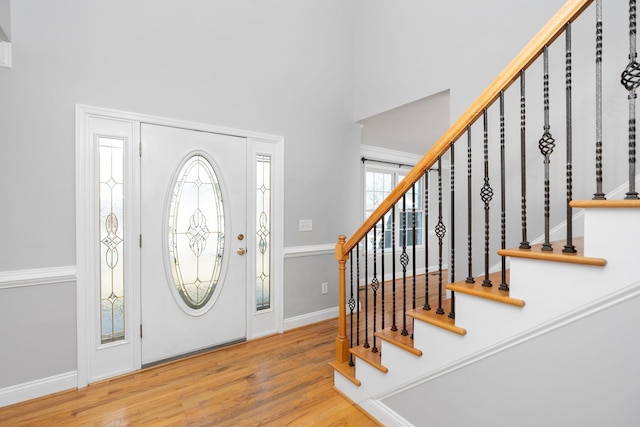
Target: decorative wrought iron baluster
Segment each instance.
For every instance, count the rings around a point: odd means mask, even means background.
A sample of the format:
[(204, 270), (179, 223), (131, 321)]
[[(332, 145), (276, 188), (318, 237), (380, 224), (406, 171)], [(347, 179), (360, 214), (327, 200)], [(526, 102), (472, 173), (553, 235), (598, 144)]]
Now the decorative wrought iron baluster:
[(439, 209), (438, 218), (438, 222), (435, 228), (435, 232), (438, 239), (439, 252), (438, 271), (438, 306), (436, 313), (441, 315), (445, 313), (443, 308), (442, 301), (443, 279), (443, 239), (446, 233), (446, 228), (442, 220), (443, 219), (442, 214), (443, 199), (442, 188), (442, 162), (441, 157), (438, 157), (438, 211)]
[(373, 292), (373, 343), (372, 352), (377, 353), (378, 351), (377, 344), (376, 329), (377, 307), (377, 293), (379, 286), (379, 281), (377, 277), (377, 224), (374, 225), (373, 242), (373, 276), (371, 282), (371, 288)]
[(417, 185), (413, 184), (412, 189), (412, 266), (413, 274), (412, 283), (413, 287), (412, 292), (412, 309), (416, 308), (416, 249), (416, 239), (417, 235), (416, 228), (416, 186)]
[[(451, 224), (450, 242), (451, 250), (449, 270), (449, 283), (455, 283), (455, 161), (454, 144), (452, 144), (450, 148), (450, 226)], [(450, 311), (448, 315), (449, 318), (455, 319), (455, 292), (451, 291), (451, 302)]]
[[(354, 326), (353, 321), (354, 323), (354, 311), (356, 306), (356, 302), (354, 298), (354, 290), (353, 267), (353, 248), (349, 253), (350, 277), (350, 296), (348, 302), (350, 313), (350, 336), (349, 338), (350, 348), (354, 347), (353, 346), (353, 342), (354, 332), (353, 333)], [(349, 352), (349, 365), (354, 366), (353, 358), (353, 354)]]
[(392, 303), (392, 322), (391, 331), (397, 331), (396, 312), (396, 250), (396, 205), (394, 204), (392, 208), (392, 225), (391, 229), (392, 241)]
[(362, 310), (361, 311), (360, 288), (360, 246), (359, 242), (356, 246), (356, 297), (357, 299), (356, 304), (357, 308), (356, 323), (356, 346), (360, 346), (360, 318)]
[(381, 275), (382, 279), (381, 292), (381, 329), (385, 330), (385, 256), (384, 258), (385, 252), (385, 217), (383, 214), (381, 225), (381, 237), (380, 241), (381, 253)]
[(488, 140), (488, 127), (487, 110), (484, 108), (483, 115), (483, 125), (484, 129), (483, 134), (484, 164), (484, 183), (480, 193), (481, 198), (484, 204), (485, 220), (485, 256), (484, 275), (485, 275), (482, 286), (487, 287), (491, 287), (492, 283), (489, 277), (489, 251), (490, 227), (489, 223), (490, 215), (490, 209), (489, 204), (493, 196), (493, 191), (489, 182), (489, 163)]
[(629, 93), (628, 97), (629, 101), (629, 125), (628, 129), (629, 147), (629, 190), (624, 198), (634, 200), (639, 198), (635, 189), (636, 137), (636, 90), (640, 84), (640, 65), (636, 60), (637, 56), (636, 45), (636, 0), (629, 0), (629, 44), (630, 48), (629, 55), (629, 63), (622, 74), (621, 83)]
[[(501, 90), (499, 99), (500, 107), (500, 153), (501, 175), (501, 248), (506, 249), (506, 184), (505, 170), (506, 166), (505, 161), (505, 124), (504, 101), (504, 92)], [(510, 290), (506, 280), (506, 256), (501, 256), (501, 283), (498, 289), (505, 291)]]
[(576, 253), (577, 251), (572, 241), (573, 233), (572, 208), (570, 204), (572, 197), (572, 105), (572, 60), (571, 37), (571, 23), (566, 23), (565, 35), (566, 53), (565, 57), (566, 61), (566, 169), (567, 191), (566, 212), (567, 234), (566, 243), (563, 249), (563, 253)]
[(522, 234), (522, 240), (519, 247), (521, 249), (530, 249), (531, 247), (527, 237), (527, 214), (526, 191), (526, 105), (525, 82), (525, 70), (521, 70), (520, 75), (520, 115), (521, 119), (520, 128), (520, 143), (521, 163), (521, 212)]
[(402, 318), (403, 324), (401, 333), (404, 337), (408, 335), (406, 317), (406, 301), (407, 269), (409, 261), (409, 257), (407, 253), (407, 238), (406, 215), (406, 192), (402, 198), (402, 215), (401, 219), (402, 239), (402, 252), (400, 256), (400, 260), (403, 272), (402, 277), (402, 283), (403, 287), (402, 292), (403, 305), (402, 312)]
[(544, 69), (543, 80), (544, 84), (543, 88), (544, 94), (544, 132), (539, 142), (538, 147), (541, 153), (544, 157), (545, 172), (544, 183), (544, 226), (545, 240), (542, 246), (542, 251), (553, 251), (550, 241), (550, 179), (549, 175), (550, 163), (550, 157), (555, 147), (555, 140), (550, 133), (549, 114), (550, 107), (549, 96), (549, 68), (548, 47), (545, 45), (543, 53), (543, 63)]
[(368, 280), (369, 282), (368, 267), (369, 263), (368, 258), (368, 238), (364, 238), (364, 277), (365, 285), (364, 289), (365, 301), (363, 312), (364, 310), (364, 321), (365, 325), (364, 336), (364, 341), (363, 348), (370, 348), (369, 337), (369, 289)]
[(424, 209), (425, 213), (424, 219), (425, 241), (425, 302), (423, 306), (423, 310), (432, 310), (429, 301), (429, 234), (428, 230), (429, 224), (429, 214), (428, 216), (429, 208), (429, 175), (430, 169), (426, 169), (424, 173), (424, 183), (425, 187), (424, 196)]
[(602, 124), (602, 45), (603, 35), (602, 12), (602, 0), (596, 0), (596, 58), (595, 62), (596, 80), (596, 166), (596, 191), (593, 198), (595, 200), (604, 200), (605, 196), (603, 192), (602, 153), (603, 155)]
[(467, 242), (467, 250), (468, 275), (465, 281), (467, 283), (475, 283), (475, 280), (473, 276), (472, 263), (472, 161), (471, 132), (471, 128), (469, 125), (467, 128)]

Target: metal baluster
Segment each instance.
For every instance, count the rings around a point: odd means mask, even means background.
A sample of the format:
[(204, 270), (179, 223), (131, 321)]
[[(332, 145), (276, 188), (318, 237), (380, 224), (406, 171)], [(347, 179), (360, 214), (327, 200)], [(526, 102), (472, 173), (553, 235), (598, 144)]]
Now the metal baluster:
[[(353, 268), (353, 248), (349, 253), (350, 275), (350, 296), (348, 304), (350, 311), (350, 348), (353, 347), (353, 338), (354, 334), (353, 331), (354, 327), (353, 322), (353, 316), (356, 305), (356, 302), (354, 298), (354, 291)], [(353, 354), (349, 352), (349, 365), (354, 366), (353, 358)]]
[(376, 332), (377, 302), (377, 293), (379, 286), (379, 282), (377, 276), (377, 224), (374, 225), (373, 242), (373, 275), (371, 283), (371, 288), (373, 292), (373, 342), (372, 353), (378, 353)]
[(538, 147), (541, 153), (544, 157), (545, 172), (544, 185), (544, 216), (545, 224), (544, 226), (545, 240), (542, 246), (542, 251), (553, 251), (550, 241), (550, 179), (549, 175), (550, 163), (550, 157), (555, 147), (555, 140), (550, 133), (549, 114), (550, 107), (549, 96), (549, 72), (548, 47), (545, 45), (543, 53), (544, 74), (543, 77), (544, 84), (543, 88), (544, 92), (544, 132), (539, 142)]
[(396, 318), (396, 273), (396, 205), (394, 204), (392, 208), (392, 231), (391, 229), (392, 237), (392, 322), (391, 331), (398, 331), (397, 325)]
[(406, 290), (407, 268), (409, 261), (409, 257), (406, 250), (407, 241), (406, 218), (406, 192), (402, 197), (402, 215), (401, 219), (402, 239), (402, 252), (400, 257), (400, 261), (402, 266), (403, 273), (402, 277), (403, 291), (402, 295), (403, 299), (403, 304), (402, 315), (403, 325), (401, 333), (403, 336), (407, 336), (408, 334), (406, 319)]
[[(455, 283), (455, 162), (454, 145), (452, 144), (450, 148), (450, 203), (450, 220), (451, 230), (450, 239), (451, 251), (449, 271), (450, 271), (449, 279), (449, 283)], [(448, 317), (454, 319), (455, 319), (455, 292), (451, 291), (451, 302), (450, 311)]]
[(636, 103), (636, 90), (640, 84), (640, 65), (636, 60), (637, 56), (636, 47), (636, 0), (629, 0), (629, 44), (630, 48), (629, 55), (629, 63), (622, 74), (621, 83), (629, 93), (628, 97), (629, 101), (629, 126), (628, 130), (629, 140), (629, 190), (626, 194), (625, 199), (639, 199), (638, 194), (635, 190), (636, 136), (636, 115), (635, 111)]
[(472, 265), (472, 158), (471, 135), (471, 128), (469, 125), (467, 128), (467, 230), (468, 250), (467, 254), (468, 268), (468, 275), (465, 281), (467, 283), (475, 283), (475, 280), (473, 276)]
[(603, 186), (602, 167), (602, 147), (603, 143), (602, 138), (602, 36), (603, 32), (602, 19), (602, 0), (596, 0), (596, 89), (596, 191), (593, 198), (595, 200), (604, 200), (605, 196), (602, 190)]
[(385, 218), (384, 214), (382, 218), (381, 229), (381, 239), (380, 243), (381, 249), (381, 275), (382, 279), (381, 292), (381, 329), (384, 330), (385, 328), (385, 259), (384, 255), (385, 245)]
[(368, 321), (369, 307), (369, 287), (368, 282), (369, 278), (368, 273), (368, 235), (364, 240), (364, 275), (365, 285), (364, 289), (365, 297), (364, 313), (365, 329), (364, 341), (363, 348), (370, 348), (369, 337)]
[(443, 274), (443, 239), (446, 233), (446, 229), (442, 220), (443, 219), (442, 214), (442, 167), (441, 158), (439, 155), (438, 160), (438, 211), (439, 209), (438, 218), (438, 222), (435, 228), (435, 232), (438, 239), (439, 250), (438, 277), (438, 306), (436, 313), (441, 315), (445, 313), (442, 304)]
[[(499, 99), (500, 101), (500, 153), (501, 175), (501, 248), (506, 249), (506, 184), (505, 170), (506, 166), (505, 161), (505, 124), (504, 101), (504, 92), (501, 90)], [(509, 286), (506, 279), (506, 256), (501, 256), (501, 283), (498, 289), (505, 291), (509, 291)]]
[(356, 320), (357, 318), (356, 329), (356, 346), (360, 346), (360, 318), (362, 310), (361, 311), (360, 290), (360, 244), (356, 244), (356, 283), (357, 313)]
[(489, 277), (489, 241), (490, 235), (489, 216), (490, 212), (489, 203), (492, 199), (493, 195), (493, 191), (489, 183), (489, 169), (488, 146), (488, 126), (487, 111), (485, 107), (483, 111), (483, 119), (484, 133), (483, 137), (484, 159), (484, 184), (480, 191), (481, 198), (484, 204), (485, 218), (485, 262), (484, 269), (485, 275), (482, 286), (487, 287), (491, 287), (492, 283)]
[(522, 232), (522, 240), (519, 247), (521, 249), (530, 249), (531, 247), (527, 237), (527, 215), (526, 192), (526, 107), (525, 84), (525, 70), (521, 70), (520, 75), (520, 106), (521, 124), (520, 128), (521, 154), (521, 210)]
[(428, 230), (429, 224), (428, 217), (429, 219), (428, 211), (429, 213), (429, 175), (430, 169), (426, 169), (424, 173), (424, 183), (425, 187), (424, 198), (424, 204), (425, 216), (424, 220), (425, 238), (425, 302), (423, 308), (425, 310), (431, 310), (431, 307), (429, 303), (429, 234)]
[(576, 253), (577, 251), (572, 241), (573, 233), (572, 208), (570, 204), (572, 197), (572, 60), (571, 37), (571, 22), (566, 24), (565, 36), (566, 48), (566, 140), (566, 165), (567, 195), (566, 210), (567, 236), (566, 243), (563, 249), (563, 253)]
[(412, 283), (413, 287), (412, 302), (412, 309), (416, 308), (416, 249), (416, 238), (417, 234), (416, 229), (416, 187), (415, 182), (412, 187), (412, 259), (413, 279)]

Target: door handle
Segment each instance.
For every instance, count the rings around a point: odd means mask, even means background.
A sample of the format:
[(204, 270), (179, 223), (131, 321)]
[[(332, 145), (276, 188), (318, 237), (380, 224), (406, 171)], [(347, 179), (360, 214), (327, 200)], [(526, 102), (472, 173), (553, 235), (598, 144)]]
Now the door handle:
[(241, 256), (245, 254), (246, 252), (247, 251), (243, 248), (239, 248), (238, 250), (237, 248), (237, 254)]

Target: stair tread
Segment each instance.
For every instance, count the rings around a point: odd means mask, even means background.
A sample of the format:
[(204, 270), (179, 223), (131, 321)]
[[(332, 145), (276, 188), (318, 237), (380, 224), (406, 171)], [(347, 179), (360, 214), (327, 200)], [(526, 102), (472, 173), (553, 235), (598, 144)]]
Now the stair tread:
[[(489, 279), (494, 286), (488, 287), (483, 286), (484, 275), (476, 277), (474, 283), (468, 283), (464, 280), (447, 285), (446, 288), (452, 291), (476, 296), (494, 301), (512, 305), (520, 307), (524, 307), (526, 301), (511, 297), (510, 298), (508, 290), (500, 290), (500, 284), (502, 280), (502, 276), (501, 271), (500, 271), (489, 274)], [(509, 283), (509, 271), (507, 270), (506, 282)]]
[(463, 328), (455, 325), (455, 319), (448, 317), (450, 311), (451, 303), (451, 299), (445, 299), (442, 303), (442, 307), (444, 311), (444, 314), (436, 314), (436, 307), (432, 307), (429, 311), (423, 308), (419, 308), (407, 311), (406, 314), (415, 319), (423, 321), (442, 328), (460, 335), (465, 335), (467, 331)]
[(350, 381), (357, 386), (361, 386), (361, 382), (356, 378), (355, 366), (350, 366), (349, 362), (339, 362), (335, 360), (329, 363), (332, 368), (337, 371)]
[(381, 351), (373, 352), (371, 347), (366, 348), (362, 345), (359, 346), (349, 349), (350, 353), (351, 353), (377, 369), (384, 373), (388, 373), (388, 368), (381, 364)]
[(584, 257), (583, 239), (582, 237), (573, 239), (573, 243), (576, 249), (576, 253), (566, 253), (562, 252), (564, 247), (564, 241), (559, 241), (551, 242), (553, 251), (542, 251), (542, 244), (531, 245), (530, 249), (511, 248), (498, 250), (498, 255), (503, 256), (551, 261), (558, 262), (597, 266), (606, 266), (606, 260), (602, 258), (590, 257)]
[(626, 200), (572, 200), (569, 205), (574, 208), (640, 208), (640, 200)]
[(414, 347), (414, 341), (410, 335), (402, 335), (401, 331), (399, 330), (394, 331), (390, 328), (386, 328), (386, 329), (375, 332), (375, 336), (417, 356), (422, 356), (422, 351)]

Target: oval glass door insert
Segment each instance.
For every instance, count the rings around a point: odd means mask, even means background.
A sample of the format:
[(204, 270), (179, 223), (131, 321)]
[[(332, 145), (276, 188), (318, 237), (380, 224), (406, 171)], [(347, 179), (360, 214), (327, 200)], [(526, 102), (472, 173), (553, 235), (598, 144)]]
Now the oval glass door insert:
[(216, 174), (210, 162), (203, 155), (196, 154), (188, 158), (178, 173), (173, 189), (169, 210), (169, 230), (168, 241), (169, 261), (175, 285), (180, 297), (188, 307), (198, 310), (205, 306), (214, 293), (220, 277), (223, 263), (225, 238), (224, 233), (224, 205), (220, 185)]

